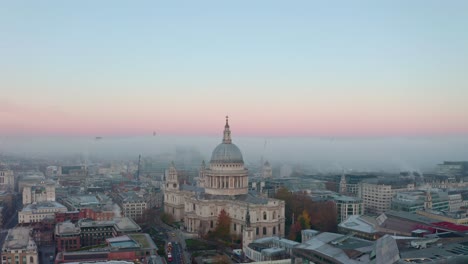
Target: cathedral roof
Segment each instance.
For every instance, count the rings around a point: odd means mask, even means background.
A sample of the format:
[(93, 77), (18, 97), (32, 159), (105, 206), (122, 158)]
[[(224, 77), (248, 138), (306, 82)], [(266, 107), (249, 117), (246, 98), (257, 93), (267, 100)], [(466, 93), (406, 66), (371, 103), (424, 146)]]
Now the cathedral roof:
[(226, 117), (226, 122), (223, 139), (222, 143), (217, 146), (212, 152), (211, 163), (243, 163), (243, 158), (242, 154), (240, 150), (236, 145), (232, 143), (230, 129), (228, 121), (228, 117)]
[(224, 200), (228, 201), (230, 200), (239, 201), (251, 204), (268, 204), (269, 199), (264, 197), (262, 197), (253, 192), (249, 192), (248, 194), (244, 194), (232, 196), (228, 195), (214, 195), (203, 193), (203, 198), (207, 200)]
[(235, 144), (229, 143), (230, 144), (221, 143), (213, 150), (211, 159), (210, 163), (243, 163), (243, 157), (240, 150)]

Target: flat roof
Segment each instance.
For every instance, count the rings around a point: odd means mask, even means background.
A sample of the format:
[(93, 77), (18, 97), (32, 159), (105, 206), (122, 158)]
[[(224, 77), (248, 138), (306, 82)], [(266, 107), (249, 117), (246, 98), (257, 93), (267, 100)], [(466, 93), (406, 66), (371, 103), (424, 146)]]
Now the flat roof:
[(134, 222), (131, 218), (127, 217), (122, 217), (120, 218), (114, 218), (115, 224), (116, 228), (117, 226), (118, 231), (127, 231), (127, 232), (131, 231), (135, 232), (136, 231), (140, 231), (141, 229), (139, 225)]
[(340, 227), (344, 228), (358, 231), (366, 233), (373, 233), (377, 232), (374, 225), (368, 222), (361, 218), (361, 216), (357, 215), (353, 215), (338, 225)]
[(115, 221), (109, 220), (111, 221), (80, 221), (79, 224), (80, 227), (84, 227), (101, 226), (113, 226), (115, 225)]
[(32, 248), (36, 249), (36, 245), (33, 239), (30, 239), (30, 228), (24, 227), (15, 227), (17, 228), (10, 229), (8, 232), (7, 236), (4, 241), (3, 250), (21, 249), (25, 249), (29, 247), (34, 247)]
[(53, 208), (58, 209), (65, 209), (67, 208), (63, 205), (55, 201), (45, 201), (43, 202), (36, 203), (34, 204), (29, 204), (22, 209), (22, 211), (31, 211), (45, 209), (49, 209)]
[(156, 245), (149, 235), (145, 233), (136, 233), (134, 234), (128, 234), (129, 237), (137, 242), (144, 248), (158, 249)]

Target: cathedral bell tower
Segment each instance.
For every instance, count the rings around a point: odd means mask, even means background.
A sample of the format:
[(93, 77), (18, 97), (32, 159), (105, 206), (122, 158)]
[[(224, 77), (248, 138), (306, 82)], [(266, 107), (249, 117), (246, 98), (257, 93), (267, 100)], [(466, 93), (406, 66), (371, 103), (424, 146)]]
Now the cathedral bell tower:
[(174, 162), (171, 162), (171, 164), (167, 172), (166, 179), (166, 190), (177, 190), (179, 189), (179, 185), (177, 171), (175, 168)]
[(205, 179), (206, 169), (206, 165), (204, 160), (203, 160), (199, 170), (199, 175), (197, 181), (197, 185), (200, 187), (204, 188)]

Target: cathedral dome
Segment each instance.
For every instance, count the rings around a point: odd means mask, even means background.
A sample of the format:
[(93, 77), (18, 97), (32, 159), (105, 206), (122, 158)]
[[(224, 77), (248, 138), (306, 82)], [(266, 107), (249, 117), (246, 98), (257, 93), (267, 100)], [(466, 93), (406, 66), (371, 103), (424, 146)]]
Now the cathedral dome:
[(229, 143), (221, 143), (216, 147), (212, 153), (211, 162), (212, 163), (243, 163), (243, 158), (240, 150), (235, 144)]
[(243, 164), (243, 158), (240, 149), (236, 145), (232, 143), (230, 127), (229, 128), (228, 118), (226, 115), (226, 123), (222, 143), (217, 146), (212, 153), (212, 155), (210, 163), (220, 164), (225, 163), (239, 163)]

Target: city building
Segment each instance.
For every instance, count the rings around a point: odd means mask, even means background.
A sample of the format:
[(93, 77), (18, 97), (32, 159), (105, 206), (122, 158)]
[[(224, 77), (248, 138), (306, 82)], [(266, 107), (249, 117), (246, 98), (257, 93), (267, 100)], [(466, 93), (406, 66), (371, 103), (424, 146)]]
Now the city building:
[(78, 249), (82, 246), (88, 247), (103, 244), (107, 238), (108, 238), (137, 233), (141, 232), (141, 228), (131, 219), (127, 217), (121, 217), (106, 221), (96, 221), (84, 219), (80, 220), (76, 223), (68, 221), (55, 224), (55, 239), (58, 250), (61, 251), (61, 249), (70, 250)]
[(176, 221), (183, 222), (186, 230), (192, 233), (203, 235), (216, 228), (217, 218), (223, 209), (231, 218), (231, 226), (230, 230), (233, 235), (241, 236), (247, 224), (247, 218), (249, 214), (251, 228), (254, 230), (255, 238), (270, 236), (284, 236), (285, 208), (284, 201), (263, 197), (254, 192), (249, 192), (248, 172), (244, 165), (243, 157), (239, 148), (232, 142), (230, 128), (226, 117), (226, 121), (222, 143), (213, 150), (209, 166), (202, 166), (199, 175), (197, 186), (180, 185), (176, 168), (173, 162), (167, 172), (164, 193), (164, 212), (173, 216)]
[(348, 218), (342, 222), (338, 224), (338, 229), (339, 233), (348, 234), (353, 234), (357, 237), (369, 240), (375, 240), (379, 238), (378, 226), (375, 221), (370, 220), (365, 216), (353, 215)]
[(448, 192), (449, 207), (449, 211), (451, 212), (455, 212), (460, 210), (464, 205), (463, 199), (461, 193)]
[(340, 223), (345, 220), (350, 216), (355, 215), (360, 215), (364, 214), (364, 203), (361, 198), (354, 197), (342, 195), (332, 195), (331, 197), (335, 203), (336, 205), (338, 219), (337, 222)]
[(2, 258), (2, 264), (38, 264), (38, 251), (37, 246), (31, 234), (31, 229), (27, 227), (17, 227), (9, 230), (2, 248), (1, 256)]
[(255, 240), (248, 244), (248, 246), (244, 247), (244, 253), (247, 258), (255, 262), (284, 260), (285, 259), (290, 261), (285, 263), (291, 263), (290, 259), (291, 252), (294, 247), (301, 244), (299, 242), (293, 241), (287, 239), (283, 239), (279, 237), (263, 237)]
[(272, 178), (272, 168), (269, 162), (267, 161), (263, 164), (262, 171), (262, 177), (265, 178)]
[(73, 196), (68, 196), (61, 199), (59, 200), (71, 211), (77, 211), (86, 208), (98, 209), (99, 208), (103, 205), (96, 195), (71, 195)]
[(56, 248), (59, 252), (63, 251), (67, 251), (76, 250), (81, 248), (81, 232), (80, 228), (71, 222), (63, 222), (61, 223), (57, 223), (55, 227), (55, 234)]
[(80, 230), (81, 246), (85, 247), (88, 246), (93, 246), (101, 244), (105, 242), (107, 238), (110, 238), (114, 236), (114, 229), (115, 221), (95, 221), (81, 220), (77, 223)]
[(467, 211), (451, 212), (444, 212), (433, 210), (420, 210), (416, 211), (417, 214), (431, 219), (438, 222), (446, 222), (461, 225), (467, 225), (468, 223), (468, 215)]
[(29, 223), (40, 222), (44, 220), (45, 218), (49, 218), (54, 219), (55, 217), (55, 213), (64, 212), (68, 212), (67, 208), (61, 204), (57, 202), (51, 201), (41, 202), (33, 204), (29, 204), (25, 206), (22, 210), (18, 212), (18, 223)]
[[(449, 194), (440, 190), (430, 190), (426, 191), (422, 190), (412, 190), (410, 191), (397, 192), (391, 202), (391, 209), (397, 211), (415, 212), (418, 210), (424, 210), (427, 197), (427, 192), (430, 192), (431, 200), (431, 209), (441, 211), (449, 211)], [(459, 196), (460, 200), (460, 206), (461, 204), (461, 196)]]
[(100, 221), (111, 220), (115, 217), (117, 217), (121, 215), (116, 215), (116, 212), (109, 210), (94, 209), (88, 208), (84, 208), (79, 211), (75, 211), (61, 212), (55, 214), (55, 222), (59, 223), (67, 221), (76, 222), (80, 219), (87, 219), (96, 220)]
[(81, 165), (72, 165), (70, 166), (61, 166), (60, 169), (60, 173), (57, 174), (57, 179), (61, 186), (80, 186), (86, 182), (87, 175), (88, 175), (86, 167)]
[(135, 221), (128, 217), (117, 217), (119, 218), (114, 218), (114, 223), (115, 221), (114, 228), (114, 236), (120, 236), (128, 234), (137, 233), (141, 232), (141, 229), (139, 225), (135, 223)]
[(400, 181), (386, 182), (381, 181), (373, 183), (371, 182), (366, 182), (362, 183), (361, 190), (361, 197), (364, 203), (365, 213), (368, 214), (380, 214), (385, 212), (391, 209), (391, 205), (393, 197), (397, 192), (401, 192), (410, 190), (414, 190), (414, 183), (409, 183)]
[(449, 176), (448, 181), (452, 180), (459, 179), (463, 177), (468, 176), (468, 161), (445, 161), (441, 164), (437, 164), (437, 173), (442, 175)]
[(46, 169), (45, 176), (49, 178), (54, 178), (58, 177), (61, 173), (61, 169), (57, 166), (47, 166)]
[(55, 183), (52, 181), (48, 180), (43, 182), (38, 183), (34, 183), (30, 185), (28, 184), (24, 185), (22, 194), (23, 198), (23, 205), (40, 202), (47, 201), (55, 201)]
[(128, 192), (122, 192), (115, 194), (114, 199), (121, 209), (122, 214), (135, 220), (136, 220), (142, 216), (147, 208), (147, 203), (145, 198), (135, 193), (135, 192), (130, 191)]
[(9, 190), (14, 191), (15, 187), (15, 179), (13, 171), (6, 168), (7, 167), (1, 166), (0, 167), (0, 190)]
[(46, 181), (46, 179), (43, 173), (38, 171), (29, 171), (25, 172), (19, 173), (18, 187), (18, 192), (21, 193), (23, 192), (23, 188), (26, 186), (31, 186), (36, 184), (40, 184)]
[(146, 263), (157, 255), (157, 247), (149, 235), (142, 233), (138, 233), (136, 234), (130, 234), (123, 236), (105, 239), (105, 244), (102, 246), (84, 250), (58, 252), (55, 259), (55, 264), (64, 263), (79, 263), (88, 262), (114, 264), (122, 264), (122, 261), (129, 261), (132, 263), (138, 262), (139, 263)]

